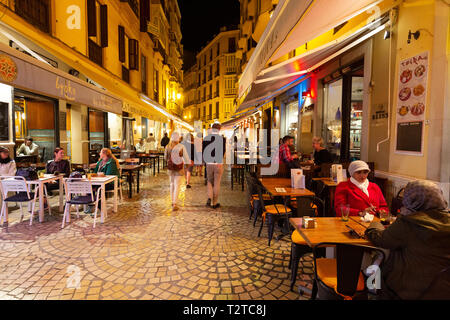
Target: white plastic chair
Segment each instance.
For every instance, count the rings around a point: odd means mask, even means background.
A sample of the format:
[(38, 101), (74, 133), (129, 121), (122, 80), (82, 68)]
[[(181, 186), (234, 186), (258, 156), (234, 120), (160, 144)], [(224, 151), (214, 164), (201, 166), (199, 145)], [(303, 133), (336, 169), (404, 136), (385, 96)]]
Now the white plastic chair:
[(95, 207), (93, 228), (95, 228), (98, 209), (98, 205), (101, 192), (101, 186), (97, 191), (97, 195), (95, 201), (91, 182), (84, 179), (76, 178), (64, 178), (64, 184), (66, 199), (62, 224), (62, 228), (64, 228), (65, 222), (70, 222), (70, 211), (71, 205), (75, 205), (77, 212), (77, 219), (79, 216), (79, 205), (89, 205), (95, 203)]
[[(27, 202), (29, 203), (32, 202), (32, 205), (30, 221), (30, 227), (32, 224), (36, 200), (37, 198), (38, 192), (33, 193), (29, 191), (28, 186), (24, 177), (16, 176), (11, 176), (7, 177), (2, 177), (2, 180), (0, 181), (3, 200), (2, 201), (2, 206), (0, 214), (0, 225), (8, 221), (8, 211), (7, 202), (14, 202), (19, 203), (21, 210), (21, 222), (23, 219), (23, 208), (22, 203)], [(8, 197), (8, 192), (15, 192), (16, 194), (12, 196)]]

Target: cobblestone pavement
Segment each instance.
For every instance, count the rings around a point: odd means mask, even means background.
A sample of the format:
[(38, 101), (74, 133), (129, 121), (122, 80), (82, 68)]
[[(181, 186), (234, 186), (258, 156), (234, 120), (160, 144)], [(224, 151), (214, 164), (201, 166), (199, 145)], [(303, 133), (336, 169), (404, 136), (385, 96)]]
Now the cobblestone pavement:
[[(214, 210), (205, 207), (207, 196), (202, 177), (193, 177), (192, 189), (181, 188), (180, 197), (181, 210), (173, 213), (170, 207), (168, 177), (164, 171), (155, 177), (146, 174), (141, 181), (141, 192), (119, 206), (119, 213), (113, 213), (110, 205), (108, 217), (103, 225), (98, 223), (96, 229), (92, 228), (93, 219), (88, 215), (73, 216), (70, 224), (61, 230), (62, 214), (53, 213), (45, 223), (34, 222), (29, 228), (29, 214), (20, 222), (20, 210), (11, 211), (8, 232), (4, 228), (0, 233), (0, 299), (208, 299), (305, 299), (294, 292), (289, 291), (289, 268), (290, 239), (272, 240), (271, 248), (267, 246), (267, 231), (263, 229), (262, 238), (257, 237), (259, 221), (255, 229), (249, 220), (244, 194), (240, 189), (231, 191), (229, 172), (222, 178), (221, 209)], [(302, 260), (296, 285), (302, 284), (311, 287), (312, 267), (311, 257), (307, 256)], [(57, 197), (52, 197), (51, 202), (57, 213)], [(128, 194), (124, 185), (124, 197)]]

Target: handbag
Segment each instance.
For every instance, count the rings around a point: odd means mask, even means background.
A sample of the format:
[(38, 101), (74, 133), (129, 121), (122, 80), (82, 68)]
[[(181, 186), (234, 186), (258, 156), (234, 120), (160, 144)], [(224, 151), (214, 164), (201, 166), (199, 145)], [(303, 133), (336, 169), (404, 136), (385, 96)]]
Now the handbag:
[[(177, 164), (175, 164), (172, 160), (172, 152), (170, 152), (170, 156), (168, 158), (168, 162), (167, 164), (168, 170), (175, 171), (179, 171), (183, 169), (183, 163)], [(183, 155), (183, 150), (180, 150), (179, 156), (182, 157)]]
[(38, 175), (36, 169), (30, 168), (18, 168), (16, 174), (16, 176), (20, 176), (24, 178), (28, 181), (36, 180), (38, 179)]
[(400, 213), (400, 209), (402, 208), (403, 204), (402, 205), (404, 188), (402, 188), (392, 200), (391, 205), (390, 211), (392, 215), (396, 216), (397, 215)]

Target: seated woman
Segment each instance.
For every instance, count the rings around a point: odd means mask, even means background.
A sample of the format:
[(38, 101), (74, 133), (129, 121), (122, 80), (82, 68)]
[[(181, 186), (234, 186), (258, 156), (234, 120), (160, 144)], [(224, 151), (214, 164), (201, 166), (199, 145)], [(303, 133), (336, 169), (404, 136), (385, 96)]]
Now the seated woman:
[[(69, 161), (64, 159), (65, 153), (63, 149), (57, 146), (54, 151), (54, 160), (49, 161), (46, 166), (46, 174), (64, 174), (64, 177), (69, 177), (70, 173), (70, 165)], [(59, 189), (59, 182), (47, 183), (47, 190), (49, 191), (49, 195), (51, 195), (51, 191)]]
[(325, 163), (333, 163), (331, 155), (328, 150), (324, 147), (324, 142), (323, 138), (319, 137), (314, 137), (312, 140), (312, 144), (314, 151), (313, 156), (314, 160), (314, 164), (318, 166)]
[(363, 161), (358, 160), (351, 163), (348, 169), (351, 176), (349, 180), (340, 183), (337, 187), (335, 193), (335, 208), (336, 216), (341, 216), (341, 205), (350, 205), (350, 216), (364, 216), (367, 212), (374, 215), (380, 210), (389, 211), (384, 197), (379, 187), (374, 183), (370, 182), (367, 178), (370, 170), (367, 164)]
[(15, 161), (10, 158), (10, 152), (8, 148), (4, 147), (0, 147), (0, 176), (15, 176), (16, 172), (16, 166)]
[[(97, 164), (94, 170), (94, 173), (102, 172), (106, 175), (116, 175), (120, 180), (120, 170), (119, 172), (120, 165), (118, 159), (112, 154), (111, 150), (107, 148), (103, 148), (100, 153), (100, 159)], [(105, 191), (109, 191), (114, 189), (114, 183), (112, 182), (105, 185)], [(93, 206), (90, 206), (85, 212), (93, 213)], [(95, 193), (99, 188), (99, 186), (92, 186)]]
[(448, 269), (450, 265), (450, 216), (447, 210), (447, 204), (440, 189), (431, 182), (417, 180), (409, 183), (404, 190), (403, 207), (395, 222), (386, 229), (380, 222), (373, 222), (366, 231), (367, 238), (376, 246), (390, 250), (389, 256), (381, 268), (382, 278), (381, 282), (382, 298), (389, 299), (450, 299), (450, 278)]

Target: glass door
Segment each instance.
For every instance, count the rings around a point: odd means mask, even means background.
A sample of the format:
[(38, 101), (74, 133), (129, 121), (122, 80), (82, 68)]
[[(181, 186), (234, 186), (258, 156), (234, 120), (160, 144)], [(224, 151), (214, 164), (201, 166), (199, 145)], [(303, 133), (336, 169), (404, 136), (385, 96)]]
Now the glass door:
[(326, 84), (324, 88), (324, 136), (327, 149), (329, 150), (334, 160), (338, 160), (341, 155), (342, 124), (342, 109), (343, 87), (343, 80), (339, 78), (339, 80)]
[(351, 100), (350, 121), (350, 132), (349, 161), (361, 159), (361, 146), (362, 126), (363, 104), (363, 82), (364, 78), (361, 76), (352, 76)]

